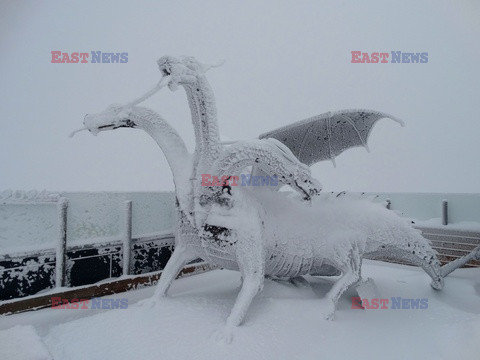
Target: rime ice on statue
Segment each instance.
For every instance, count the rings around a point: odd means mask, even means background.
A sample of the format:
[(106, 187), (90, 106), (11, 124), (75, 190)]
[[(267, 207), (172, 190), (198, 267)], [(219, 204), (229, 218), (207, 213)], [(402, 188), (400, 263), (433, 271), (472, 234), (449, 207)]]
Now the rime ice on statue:
[[(242, 272), (243, 283), (237, 300), (219, 336), (227, 340), (231, 340), (233, 327), (241, 324), (254, 297), (262, 287), (265, 276), (294, 280), (303, 275), (332, 275), (341, 272), (341, 276), (326, 296), (327, 308), (326, 318), (333, 318), (336, 303), (344, 291), (361, 281), (361, 265), (363, 256), (378, 257), (383, 256), (412, 262), (422, 267), (432, 279), (432, 286), (436, 289), (443, 287), (443, 277), (468, 261), (480, 255), (480, 248), (460, 259), (453, 265), (442, 268), (429, 242), (405, 220), (380, 205), (367, 200), (346, 196), (337, 198), (320, 195), (321, 186), (310, 174), (309, 165), (335, 156), (353, 146), (367, 146), (368, 135), (377, 120), (387, 116), (403, 124), (389, 115), (372, 110), (347, 110), (320, 115), (262, 135), (258, 140), (237, 142), (230, 146), (222, 146), (219, 136), (214, 95), (205, 76), (206, 71), (212, 67), (200, 63), (191, 57), (179, 58), (164, 56), (157, 61), (163, 77), (156, 87), (138, 100), (124, 106), (114, 105), (99, 114), (87, 115), (84, 122), (85, 128), (95, 134), (100, 131), (126, 127), (143, 129), (154, 138), (166, 156), (174, 177), (178, 220), (176, 225), (175, 250), (163, 272), (155, 294), (155, 299), (165, 296), (172, 281), (186, 263), (199, 257), (213, 265)], [(182, 86), (186, 91), (195, 133), (196, 145), (193, 155), (188, 152), (183, 141), (173, 128), (154, 111), (136, 105), (166, 85), (173, 91)], [(262, 187), (201, 187), (201, 174), (236, 176), (249, 165), (255, 171), (277, 176), (282, 185), (290, 185), (299, 195), (294, 196)]]

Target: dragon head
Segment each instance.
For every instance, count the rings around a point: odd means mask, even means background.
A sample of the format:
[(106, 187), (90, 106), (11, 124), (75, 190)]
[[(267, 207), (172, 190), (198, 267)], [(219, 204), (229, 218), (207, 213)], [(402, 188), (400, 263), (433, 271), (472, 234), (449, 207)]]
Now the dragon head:
[(130, 118), (130, 107), (122, 105), (116, 104), (112, 104), (103, 111), (99, 113), (93, 114), (89, 114), (85, 115), (84, 120), (84, 124), (85, 128), (95, 135), (102, 131), (118, 129), (119, 128), (134, 128), (138, 126)]
[(170, 78), (168, 84), (170, 90), (175, 91), (178, 87), (180, 85), (192, 84), (196, 82), (199, 75), (202, 75), (211, 68), (219, 66), (224, 62), (216, 65), (208, 65), (200, 63), (193, 57), (184, 56), (182, 57), (176, 57), (167, 55), (160, 58), (157, 61), (158, 66), (164, 77), (169, 76)]
[(321, 183), (317, 180), (311, 176), (311, 172), (309, 167), (301, 162), (297, 169), (296, 174), (290, 179), (291, 183), (290, 185), (298, 190), (300, 190), (305, 194), (304, 199), (309, 200), (314, 196), (320, 194), (322, 187)]
[(157, 62), (160, 70), (164, 76), (170, 76), (170, 79), (168, 83), (168, 87), (173, 91), (177, 89), (179, 85), (192, 84), (197, 80), (197, 75), (202, 72), (202, 68), (201, 64), (192, 57), (188, 58), (178, 58), (171, 56), (162, 56)]
[(316, 179), (312, 177), (310, 167), (300, 162), (288, 147), (274, 138), (267, 138), (262, 140), (274, 148), (280, 151), (285, 159), (284, 165), (288, 167), (288, 176), (283, 176), (285, 182), (293, 188), (300, 192), (306, 200), (310, 200), (312, 196), (318, 195), (322, 189), (322, 185)]

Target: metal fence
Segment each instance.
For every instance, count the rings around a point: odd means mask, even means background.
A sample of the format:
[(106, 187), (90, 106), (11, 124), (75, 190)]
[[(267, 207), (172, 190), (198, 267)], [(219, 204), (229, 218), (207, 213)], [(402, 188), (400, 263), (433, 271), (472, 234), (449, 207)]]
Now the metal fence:
[(44, 290), (56, 287), (73, 287), (92, 284), (105, 279), (114, 278), (124, 275), (135, 275), (162, 270), (166, 264), (173, 250), (174, 242), (174, 235), (170, 232), (164, 232), (146, 236), (132, 237), (132, 201), (125, 201), (122, 208), (124, 231), (118, 238), (107, 241), (87, 241), (80, 244), (69, 244), (67, 230), (68, 220), (68, 199), (61, 196), (44, 194), (40, 196), (25, 197), (25, 193), (17, 196), (10, 196), (8, 201), (0, 202), (0, 205), (17, 206), (27, 206), (31, 207), (47, 205), (56, 209), (57, 227), (55, 245), (35, 250), (19, 251), (7, 253), (3, 250), (0, 256), (0, 301), (32, 295)]
[[(58, 272), (62, 267), (57, 260), (55, 249), (47, 249), (32, 253), (20, 253), (0, 256), (0, 301), (32, 295), (44, 290), (60, 286), (65, 287), (76, 287), (96, 283), (102, 280), (119, 277), (125, 274), (135, 275), (162, 270), (166, 264), (173, 250), (174, 242), (173, 234), (160, 234), (156, 236), (140, 237), (131, 239), (131, 247), (125, 248), (121, 239), (107, 243), (66, 247), (63, 279), (63, 285), (57, 284)], [(125, 252), (131, 260), (128, 269), (124, 268)]]

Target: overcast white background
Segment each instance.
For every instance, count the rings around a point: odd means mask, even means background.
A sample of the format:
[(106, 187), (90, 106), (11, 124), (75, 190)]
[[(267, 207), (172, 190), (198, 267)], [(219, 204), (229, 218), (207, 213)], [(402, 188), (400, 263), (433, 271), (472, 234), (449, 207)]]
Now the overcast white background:
[[(382, 120), (375, 128), (370, 139), (371, 154), (358, 147), (337, 157), (337, 169), (329, 163), (313, 165), (313, 173), (328, 190), (411, 192), (480, 192), (480, 118), (478, 114), (480, 82), (479, 70), (480, 8), (478, 1), (258, 1), (240, 2), (212, 1), (99, 2), (3, 1), (0, 6), (0, 189), (150, 191), (173, 189), (172, 177), (164, 157), (153, 141), (143, 131), (127, 129), (101, 133), (97, 138), (84, 131), (71, 140), (67, 134), (82, 125), (83, 116), (89, 112), (97, 112), (114, 102), (126, 102), (142, 94), (161, 78), (155, 60), (162, 55), (193, 55), (202, 62), (211, 63), (227, 60), (222, 67), (211, 70), (207, 75), (216, 95), (221, 135), (228, 139), (250, 139), (261, 133), (323, 112), (348, 108), (368, 108), (388, 112), (404, 120), (408, 124), (404, 129), (389, 120)], [(146, 102), (172, 123), (192, 149), (193, 133), (187, 101), (183, 89), (173, 93), (165, 89)], [(407, 52), (428, 52), (428, 64), (351, 64), (351, 50), (389, 52), (395, 50)], [(51, 50), (67, 52), (128, 52), (128, 64), (52, 64)]]

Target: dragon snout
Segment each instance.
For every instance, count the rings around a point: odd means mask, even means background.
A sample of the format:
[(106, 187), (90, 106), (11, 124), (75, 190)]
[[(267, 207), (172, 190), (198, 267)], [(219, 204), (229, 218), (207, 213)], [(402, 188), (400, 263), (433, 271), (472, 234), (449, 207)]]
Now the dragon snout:
[(303, 191), (304, 191), (304, 193), (308, 195), (308, 198), (318, 195), (321, 193), (323, 187), (322, 187), (321, 183), (316, 180), (312, 178), (308, 179), (307, 179), (300, 183)]
[(89, 124), (90, 126), (92, 122), (91, 115), (89, 114), (85, 114), (83, 121), (83, 125), (88, 128), (89, 126)]
[(177, 59), (171, 56), (164, 56), (157, 60), (157, 64), (158, 64), (160, 70), (164, 76), (168, 76), (172, 74), (172, 67), (181, 62)]
[(99, 127), (97, 125), (95, 121), (95, 116), (90, 114), (86, 114), (84, 117), (83, 124), (86, 129), (91, 133), (94, 135), (97, 135), (99, 131)]
[(168, 69), (165, 67), (164, 66), (161, 70), (161, 71), (164, 76), (168, 76), (172, 74), (171, 73), (170, 69)]
[(315, 179), (311, 179), (311, 183), (312, 189), (311, 187), (310, 191), (312, 195), (316, 195), (320, 193), (322, 191), (323, 187), (321, 183), (317, 180)]

